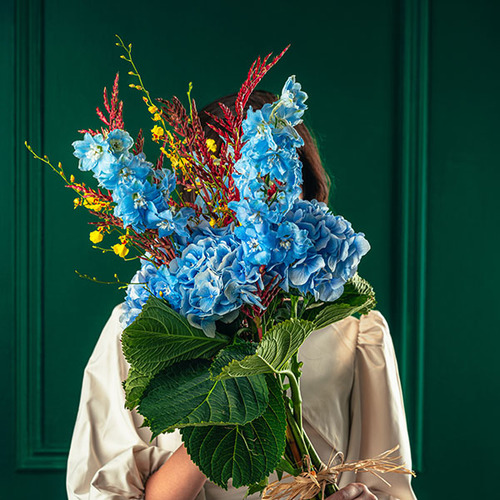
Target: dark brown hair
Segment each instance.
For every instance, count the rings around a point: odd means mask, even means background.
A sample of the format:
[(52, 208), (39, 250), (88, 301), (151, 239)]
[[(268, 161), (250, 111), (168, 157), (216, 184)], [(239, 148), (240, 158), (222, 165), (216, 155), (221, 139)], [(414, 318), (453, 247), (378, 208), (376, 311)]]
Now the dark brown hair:
[[(302, 189), (304, 199), (310, 200), (314, 199), (328, 203), (329, 187), (329, 180), (321, 161), (318, 149), (316, 143), (311, 134), (305, 125), (302, 123), (295, 126), (295, 128), (304, 141), (304, 145), (298, 149), (299, 158), (303, 165), (303, 184)], [(200, 111), (199, 116), (206, 135), (207, 139), (213, 139), (219, 148), (221, 141), (220, 137), (207, 125), (214, 122), (207, 114), (207, 112), (219, 117), (223, 117), (222, 112), (218, 104), (219, 102), (224, 104), (234, 112), (234, 106), (237, 94), (232, 94), (223, 97), (209, 104)], [(245, 108), (245, 113), (250, 105), (255, 110), (262, 108), (266, 103), (272, 103), (276, 101), (278, 97), (270, 92), (257, 90), (251, 94), (249, 99)]]

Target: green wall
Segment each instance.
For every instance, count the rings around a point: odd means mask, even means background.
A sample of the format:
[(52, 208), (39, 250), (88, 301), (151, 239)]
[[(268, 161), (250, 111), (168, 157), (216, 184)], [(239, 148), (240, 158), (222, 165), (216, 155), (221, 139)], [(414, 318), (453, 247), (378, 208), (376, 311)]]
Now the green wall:
[[(22, 145), (25, 139), (56, 162), (61, 160), (67, 171), (78, 173), (71, 146), (79, 129), (99, 126), (93, 110), (101, 103), (102, 86), (111, 84), (116, 70), (121, 72), (126, 125), (134, 133), (139, 126), (148, 127), (148, 115), (137, 92), (128, 88), (127, 67), (114, 43), (115, 32), (133, 43), (136, 61), (153, 96), (184, 96), (189, 80), (194, 82), (194, 96), (200, 106), (238, 89), (253, 58), (292, 44), (288, 53), (259, 86), (277, 92), (288, 75), (295, 74), (310, 96), (307, 122), (317, 135), (324, 160), (333, 179), (331, 206), (367, 235), (373, 247), (359, 270), (378, 290), (379, 307), (389, 320), (399, 357), (415, 463), (420, 476), (413, 482), (419, 499), (454, 498), (474, 487), (474, 497), (491, 496), (490, 470), (483, 464), (492, 462), (499, 445), (495, 424), (500, 420), (497, 387), (496, 357), (499, 347), (493, 287), (500, 274), (497, 253), (499, 159), (500, 73), (497, 57), (500, 48), (499, 3), (490, 1), (400, 0), (307, 2), (258, 0), (246, 5), (227, 1), (181, 3), (92, 0), (80, 3), (57, 0), (2, 0), (0, 20), (0, 50), (2, 65), (1, 115), (3, 214), (0, 220), (3, 295), (0, 305), (4, 328), (0, 340), (0, 369), (5, 405), (1, 413), (2, 445), (0, 476), (6, 497), (21, 499), (64, 499), (64, 465), (76, 412), (83, 369), (111, 308), (122, 300), (123, 291), (77, 278), (75, 270), (106, 280), (116, 271), (127, 281), (136, 267), (90, 248), (86, 213), (72, 210), (72, 196), (52, 173), (30, 158)], [(474, 483), (469, 486), (450, 475), (450, 468), (457, 476), (463, 464)]]

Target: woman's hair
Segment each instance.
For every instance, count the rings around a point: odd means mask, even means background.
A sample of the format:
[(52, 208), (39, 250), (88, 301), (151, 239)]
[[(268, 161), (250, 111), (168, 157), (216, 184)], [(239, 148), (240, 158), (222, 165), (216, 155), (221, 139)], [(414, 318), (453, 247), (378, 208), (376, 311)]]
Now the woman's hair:
[[(329, 187), (329, 180), (321, 161), (318, 149), (315, 141), (306, 127), (302, 122), (294, 127), (304, 141), (304, 145), (298, 149), (299, 158), (303, 166), (302, 172), (303, 178), (303, 184), (302, 189), (304, 199), (310, 200), (315, 199), (323, 202), (328, 203)], [(208, 124), (215, 124), (207, 112), (223, 119), (223, 115), (219, 103), (223, 103), (234, 112), (236, 107), (234, 107), (237, 94), (232, 94), (223, 97), (209, 104), (200, 111), (199, 116), (206, 135), (207, 139), (213, 139), (219, 148), (222, 140), (216, 132), (211, 129)], [(267, 103), (272, 103), (276, 101), (278, 97), (270, 92), (257, 90), (250, 95), (245, 108), (245, 113), (250, 105), (255, 110), (262, 108)]]

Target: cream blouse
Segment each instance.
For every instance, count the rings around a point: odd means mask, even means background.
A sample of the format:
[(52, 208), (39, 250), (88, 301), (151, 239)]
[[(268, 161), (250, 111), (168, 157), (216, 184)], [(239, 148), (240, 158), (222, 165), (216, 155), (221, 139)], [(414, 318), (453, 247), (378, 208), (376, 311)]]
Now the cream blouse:
[[(407, 467), (411, 468), (411, 457), (397, 363), (387, 323), (379, 311), (373, 311), (359, 319), (351, 317), (312, 333), (299, 351), (299, 357), (304, 363), (301, 385), (304, 407), (304, 427), (323, 461), (327, 463), (333, 450), (344, 452), (347, 461), (372, 457), (399, 444), (401, 454)], [(129, 367), (122, 354), (120, 341), (121, 331), (119, 320), (122, 306), (116, 306), (104, 329), (85, 369), (79, 408), (68, 459), (67, 480), (68, 498), (72, 500), (98, 500), (143, 499), (146, 479), (164, 463), (181, 444), (180, 432), (162, 435), (150, 442), (151, 433), (148, 428), (141, 428), (142, 416), (125, 409), (122, 381), (126, 379)], [(340, 487), (352, 482), (363, 482), (382, 500), (415, 500), (409, 476), (390, 473), (384, 477), (392, 486), (388, 486), (372, 474), (348, 472), (341, 475)], [(237, 489), (229, 485), (228, 492), (208, 481), (196, 500), (242, 500), (247, 488)], [(258, 495), (247, 498), (257, 499)]]

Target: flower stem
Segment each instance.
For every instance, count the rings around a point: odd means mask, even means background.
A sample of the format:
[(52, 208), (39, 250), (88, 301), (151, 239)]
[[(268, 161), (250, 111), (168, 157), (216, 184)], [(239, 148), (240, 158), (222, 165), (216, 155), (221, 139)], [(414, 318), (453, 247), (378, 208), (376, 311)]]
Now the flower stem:
[(282, 374), (286, 375), (289, 381), (290, 385), (291, 397), (293, 406), (294, 414), (293, 416), (299, 428), (302, 430), (302, 399), (299, 384), (297, 379), (294, 373), (290, 370), (286, 370), (281, 372)]
[(287, 420), (288, 424), (295, 442), (299, 450), (302, 457), (309, 454), (307, 446), (305, 440), (304, 442), (303, 434), (296, 421), (292, 413), (288, 407), (286, 408)]

